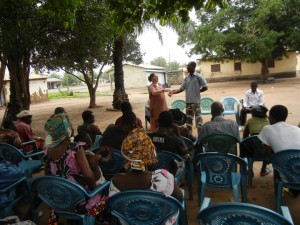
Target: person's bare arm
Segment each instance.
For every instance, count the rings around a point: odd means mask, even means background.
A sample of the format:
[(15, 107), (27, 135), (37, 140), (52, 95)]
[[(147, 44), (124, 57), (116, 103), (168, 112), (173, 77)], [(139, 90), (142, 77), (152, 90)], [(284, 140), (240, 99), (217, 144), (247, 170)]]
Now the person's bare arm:
[(245, 138), (249, 136), (250, 134), (249, 127), (247, 123), (243, 132), (243, 138)]
[(274, 153), (273, 149), (269, 146), (263, 143), (262, 145), (264, 150), (267, 155), (273, 155)]
[(84, 149), (81, 147), (76, 153), (75, 157), (77, 165), (78, 165), (82, 172), (83, 176), (87, 183), (90, 188), (93, 189), (97, 186), (93, 171), (92, 170), (87, 159)]
[(183, 196), (182, 192), (175, 181), (174, 179), (174, 188), (173, 192), (171, 196), (172, 196), (178, 200), (180, 202), (184, 201), (183, 200)]
[(208, 90), (208, 87), (202, 87), (200, 90), (200, 92), (204, 92)]

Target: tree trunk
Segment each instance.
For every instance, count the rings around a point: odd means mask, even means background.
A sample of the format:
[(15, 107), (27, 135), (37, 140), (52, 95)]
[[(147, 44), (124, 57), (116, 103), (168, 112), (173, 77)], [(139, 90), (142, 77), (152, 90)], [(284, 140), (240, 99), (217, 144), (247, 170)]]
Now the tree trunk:
[(261, 80), (265, 82), (265, 80), (266, 82), (269, 76), (268, 61), (269, 60), (264, 59), (262, 60), (261, 61), (262, 66), (261, 71)]
[(30, 105), (29, 79), (30, 64), (29, 59), (29, 55), (10, 55), (9, 53), (7, 62), (8, 62), (7, 66), (9, 71), (10, 77), (10, 101), (8, 105), (7, 113), (4, 120), (16, 120), (16, 114), (22, 110), (29, 109)]
[(90, 99), (90, 103), (88, 108), (95, 108), (97, 107), (96, 102), (96, 90), (97, 89), (93, 88), (93, 84), (88, 84), (87, 82), (87, 85), (89, 93)]
[(123, 37), (119, 37), (115, 40), (114, 45), (113, 58), (114, 68), (115, 88), (115, 90), (113, 96), (113, 108), (119, 110), (122, 102), (125, 101), (129, 101), (128, 96), (125, 91), (124, 84), (124, 73), (122, 64), (123, 60)]
[[(2, 102), (2, 106), (5, 105), (6, 105), (5, 98), (4, 93), (2, 97), (2, 95), (4, 86), (4, 81), (6, 68), (7, 60), (7, 54), (3, 53), (3, 55), (0, 67), (0, 98)], [(3, 96), (3, 100), (2, 98)]]

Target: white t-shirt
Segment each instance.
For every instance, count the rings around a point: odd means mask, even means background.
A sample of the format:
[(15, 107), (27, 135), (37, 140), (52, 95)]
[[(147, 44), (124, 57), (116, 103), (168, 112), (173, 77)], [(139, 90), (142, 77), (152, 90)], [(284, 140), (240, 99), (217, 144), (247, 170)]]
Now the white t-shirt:
[(277, 123), (272, 125), (268, 125), (264, 127), (258, 136), (259, 139), (265, 144), (269, 146), (273, 149), (274, 153), (276, 153), (283, 150), (290, 149), (299, 149), (300, 151), (300, 128), (296, 126), (290, 125), (284, 122), (279, 122)]

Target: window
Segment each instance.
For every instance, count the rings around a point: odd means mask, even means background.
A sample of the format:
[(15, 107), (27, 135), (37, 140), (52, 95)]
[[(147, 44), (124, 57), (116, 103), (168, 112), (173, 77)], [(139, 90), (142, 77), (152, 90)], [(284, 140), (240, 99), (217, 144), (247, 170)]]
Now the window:
[(211, 72), (220, 72), (220, 64), (213, 64), (215, 65), (211, 65)]
[(241, 71), (241, 62), (235, 62), (234, 65), (234, 71)]
[(268, 68), (275, 68), (275, 60), (268, 60)]

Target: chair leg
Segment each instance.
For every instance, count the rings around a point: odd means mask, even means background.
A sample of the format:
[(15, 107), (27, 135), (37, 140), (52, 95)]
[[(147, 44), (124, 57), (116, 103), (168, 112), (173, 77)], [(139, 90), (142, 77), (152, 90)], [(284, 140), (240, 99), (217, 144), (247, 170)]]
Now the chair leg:
[(275, 192), (276, 208), (277, 212), (279, 213), (281, 212), (282, 198), (283, 192), (282, 194), (283, 190), (283, 184), (282, 182), (277, 180), (276, 184), (275, 185)]
[(252, 184), (252, 181), (254, 173), (253, 172), (253, 159), (251, 158), (247, 158), (248, 164), (248, 184), (251, 188)]

